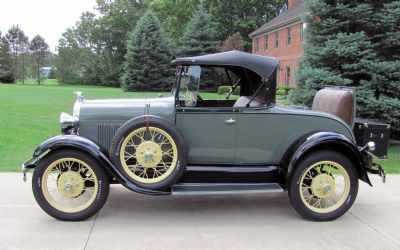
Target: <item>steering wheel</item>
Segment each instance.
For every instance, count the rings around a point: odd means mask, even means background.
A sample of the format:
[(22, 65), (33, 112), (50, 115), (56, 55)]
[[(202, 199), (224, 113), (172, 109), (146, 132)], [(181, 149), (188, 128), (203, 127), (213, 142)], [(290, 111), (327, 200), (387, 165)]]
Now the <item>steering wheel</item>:
[(204, 107), (208, 107), (207, 106), (205, 102), (202, 98), (197, 91), (195, 91), (190, 85), (188, 80), (187, 82), (185, 82), (186, 87), (192, 91), (192, 92), (196, 94), (197, 99), (202, 103)]

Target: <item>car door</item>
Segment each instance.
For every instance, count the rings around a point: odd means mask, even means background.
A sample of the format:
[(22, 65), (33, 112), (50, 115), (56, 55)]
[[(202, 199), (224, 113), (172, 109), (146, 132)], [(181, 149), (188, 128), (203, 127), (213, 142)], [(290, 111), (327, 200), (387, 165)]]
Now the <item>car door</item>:
[(201, 108), (177, 108), (176, 113), (176, 125), (181, 132), (182, 132), (189, 149), (188, 156), (188, 162), (191, 164), (232, 164), (234, 161), (235, 148), (236, 116), (235, 112), (221, 112), (216, 110)]
[(281, 134), (278, 131), (272, 132), (269, 126), (270, 122), (268, 118), (272, 118), (268, 113), (268, 109), (245, 108), (237, 113), (237, 122), (235, 162), (237, 164), (272, 164), (279, 160), (275, 158), (275, 154), (276, 146), (280, 144), (275, 137), (275, 134)]

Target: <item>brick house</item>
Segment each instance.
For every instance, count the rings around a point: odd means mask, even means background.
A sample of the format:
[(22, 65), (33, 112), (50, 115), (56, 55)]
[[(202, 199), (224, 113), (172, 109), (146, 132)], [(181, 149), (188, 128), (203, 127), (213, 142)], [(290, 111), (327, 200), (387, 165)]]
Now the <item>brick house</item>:
[(301, 17), (308, 11), (305, 3), (301, 0), (288, 0), (288, 8), (276, 17), (253, 32), (249, 35), (253, 42), (253, 46), (252, 50), (253, 54), (265, 55), (278, 58), (280, 64), (277, 82), (279, 86), (296, 86), (295, 73), (298, 67), (298, 63), (303, 55), (302, 42), (303, 44), (303, 35), (306, 24), (301, 22)]

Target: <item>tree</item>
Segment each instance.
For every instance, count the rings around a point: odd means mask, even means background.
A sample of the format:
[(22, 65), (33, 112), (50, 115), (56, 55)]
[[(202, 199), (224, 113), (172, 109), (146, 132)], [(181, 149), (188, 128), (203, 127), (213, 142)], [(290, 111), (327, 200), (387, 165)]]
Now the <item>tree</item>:
[(150, 5), (150, 7), (155, 13), (160, 20), (164, 27), (170, 35), (173, 40), (178, 43), (184, 32), (186, 27), (190, 20), (193, 13), (196, 9), (199, 4), (200, 4), (200, 0), (154, 0)]
[(219, 40), (222, 40), (226, 38), (230, 35), (238, 32), (244, 39), (245, 50), (250, 52), (251, 46), (251, 40), (248, 35), (259, 27), (278, 15), (286, 5), (287, 0), (203, 0), (203, 5), (208, 7), (212, 17), (212, 19), (215, 24)]
[(220, 52), (235, 50), (244, 51), (244, 46), (242, 38), (239, 32), (227, 37), (221, 46), (219, 46), (217, 50)]
[(186, 28), (181, 41), (179, 53), (180, 56), (194, 56), (206, 54), (215, 52), (216, 48), (219, 43), (216, 37), (216, 32), (212, 24), (211, 19), (211, 15), (207, 13), (200, 4), (195, 12), (194, 12), (192, 17)]
[(153, 12), (147, 11), (138, 22), (136, 27), (130, 35), (127, 45), (127, 52), (124, 67), (124, 73), (121, 79), (122, 81), (122, 86), (125, 91), (164, 91), (169, 90), (173, 82), (173, 78), (172, 78), (174, 70), (170, 67), (170, 63), (173, 54), (171, 48), (171, 43), (160, 23), (158, 19)]
[(304, 57), (299, 66), (297, 77), (298, 88), (294, 91), (292, 96), (297, 103), (310, 104), (316, 91), (326, 85), (343, 85), (357, 87), (357, 107), (358, 117), (380, 120), (391, 124), (395, 136), (400, 136), (400, 14), (400, 2), (387, 0), (375, 1), (352, 1), (348, 3), (324, 0), (307, 1), (311, 13), (305, 18), (308, 24), (304, 49)]
[(115, 0), (111, 1), (107, 0), (97, 0), (96, 9), (101, 15), (96, 15), (90, 12), (83, 13), (75, 26), (66, 30), (63, 35), (58, 47), (58, 51), (59, 57), (57, 61), (58, 68), (57, 75), (60, 82), (67, 84), (88, 84), (120, 87), (120, 78), (123, 73), (124, 58), (126, 53), (126, 43), (128, 39), (128, 35), (148, 7), (150, 0)]
[[(12, 53), (13, 65), (13, 74), (15, 79), (19, 78), (22, 79), (22, 80), (24, 84), (25, 76), (25, 63), (26, 63), (25, 59), (26, 53), (28, 49), (29, 44), (29, 40), (28, 38), (21, 29), (18, 25), (13, 25), (8, 31), (6, 35), (6, 39), (7, 39)], [(20, 73), (20, 77), (18, 77), (18, 73)]]
[(15, 79), (13, 73), (13, 64), (12, 59), (10, 55), (11, 53), (9, 44), (7, 40), (3, 37), (4, 38), (0, 38), (0, 82), (5, 83), (14, 83)]
[(37, 65), (37, 81), (40, 86), (40, 69), (42, 65), (45, 58), (49, 51), (49, 47), (47, 43), (45, 42), (44, 38), (39, 35), (36, 35), (32, 40), (30, 46), (30, 50), (32, 53)]

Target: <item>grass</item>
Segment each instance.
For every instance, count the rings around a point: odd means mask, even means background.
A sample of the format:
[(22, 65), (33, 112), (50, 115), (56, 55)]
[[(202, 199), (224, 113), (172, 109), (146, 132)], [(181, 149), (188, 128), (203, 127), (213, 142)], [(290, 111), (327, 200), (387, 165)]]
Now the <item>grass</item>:
[(385, 171), (387, 171), (387, 173), (400, 173), (400, 145), (393, 145), (389, 147), (388, 156), (389, 159), (387, 160), (377, 160), (376, 162), (382, 165)]
[[(92, 86), (69, 85), (67, 86), (58, 85), (57, 80), (47, 80), (41, 85), (37, 85), (34, 80), (27, 80), (24, 85), (20, 84), (0, 84), (0, 171), (20, 171), (20, 167), (21, 163), (32, 155), (34, 149), (42, 142), (52, 136), (60, 134), (59, 129), (59, 116), (60, 112), (72, 113), (72, 107), (76, 98), (73, 93), (75, 91), (83, 91), (85, 98), (89, 99), (102, 98), (133, 98), (156, 97), (158, 93), (131, 93), (123, 92), (121, 89)], [(400, 173), (400, 145), (390, 147), (388, 155), (390, 160), (383, 160), (379, 161), (388, 173)], [(206, 99), (225, 99), (221, 95), (213, 94), (207, 94), (201, 93), (202, 97)], [(165, 97), (170, 93), (162, 93)]]

